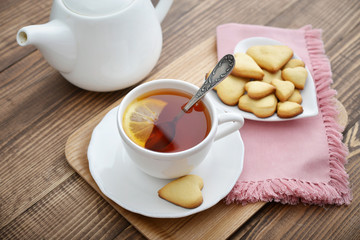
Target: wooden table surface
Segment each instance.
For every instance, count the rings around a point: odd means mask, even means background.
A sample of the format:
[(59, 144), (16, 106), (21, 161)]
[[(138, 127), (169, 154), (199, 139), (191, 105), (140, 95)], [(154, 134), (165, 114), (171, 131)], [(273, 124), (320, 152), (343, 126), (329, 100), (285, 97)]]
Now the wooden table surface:
[[(31, 46), (25, 47), (18, 46), (15, 40), (16, 32), (23, 26), (48, 22), (52, 0), (1, 0), (0, 5), (0, 180), (0, 239), (47, 239), (54, 238), (67, 239), (71, 238), (120, 239), (129, 238), (141, 239), (146, 238), (136, 229), (76, 173), (65, 158), (64, 147), (69, 136), (90, 119), (126, 94), (131, 88), (109, 93), (99, 93), (82, 90), (70, 84), (54, 69), (47, 64), (38, 50)], [(360, 2), (356, 0), (315, 0), (221, 1), (179, 0), (174, 2), (172, 8), (162, 24), (163, 36), (163, 48), (160, 60), (151, 74), (155, 74), (185, 53), (205, 40), (215, 36), (215, 29), (218, 25), (231, 22), (290, 28), (299, 28), (308, 24), (323, 30), (324, 45), (332, 66), (333, 82), (332, 87), (338, 91), (337, 99), (344, 105), (348, 114), (348, 122), (344, 132), (344, 142), (349, 148), (348, 164), (346, 166), (354, 199), (349, 206), (328, 206), (324, 207), (299, 205), (293, 206), (276, 203), (267, 203), (244, 224), (231, 235), (230, 239), (360, 239), (360, 129), (359, 87), (360, 77), (359, 55), (360, 39)]]

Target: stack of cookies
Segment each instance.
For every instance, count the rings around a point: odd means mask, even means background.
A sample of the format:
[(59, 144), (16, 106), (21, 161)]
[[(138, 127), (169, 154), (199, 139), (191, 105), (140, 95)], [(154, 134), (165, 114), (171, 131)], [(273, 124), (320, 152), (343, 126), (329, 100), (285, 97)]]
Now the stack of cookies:
[(290, 118), (298, 115), (303, 112), (301, 91), (304, 89), (307, 77), (307, 73), (304, 62), (299, 59), (292, 59), (293, 55), (292, 49), (286, 46), (280, 45), (263, 45), (259, 46), (253, 46), (248, 49), (246, 53), (235, 53), (236, 64), (231, 74), (218, 85), (215, 88), (217, 94), (223, 103), (232, 106), (237, 105), (241, 110), (253, 113), (256, 117), (263, 118), (269, 117), (276, 113), (280, 118)]

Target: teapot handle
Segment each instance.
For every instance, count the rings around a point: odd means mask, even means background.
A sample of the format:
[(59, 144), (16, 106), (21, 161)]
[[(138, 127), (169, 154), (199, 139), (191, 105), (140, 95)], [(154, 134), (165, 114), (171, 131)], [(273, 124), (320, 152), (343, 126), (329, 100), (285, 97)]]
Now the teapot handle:
[(159, 1), (155, 8), (156, 14), (160, 23), (162, 22), (170, 8), (173, 2), (173, 0), (159, 0)]

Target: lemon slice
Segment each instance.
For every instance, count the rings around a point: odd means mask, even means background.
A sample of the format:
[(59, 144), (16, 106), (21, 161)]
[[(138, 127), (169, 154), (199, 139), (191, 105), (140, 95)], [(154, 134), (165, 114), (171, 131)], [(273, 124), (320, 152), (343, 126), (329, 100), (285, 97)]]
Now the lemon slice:
[(140, 146), (145, 148), (145, 144), (151, 133), (155, 122), (158, 118), (161, 112), (167, 103), (163, 101), (158, 99), (148, 98), (132, 102), (126, 109), (123, 118), (123, 127), (125, 132), (131, 140)]

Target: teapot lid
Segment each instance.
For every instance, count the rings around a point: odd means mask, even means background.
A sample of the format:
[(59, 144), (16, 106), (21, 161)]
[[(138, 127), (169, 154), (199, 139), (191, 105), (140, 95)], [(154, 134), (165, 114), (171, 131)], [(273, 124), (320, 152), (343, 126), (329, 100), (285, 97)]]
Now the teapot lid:
[(120, 11), (130, 5), (134, 0), (80, 0), (62, 0), (65, 6), (70, 10), (78, 14), (84, 15), (87, 16), (101, 16), (113, 14), (119, 11)]

